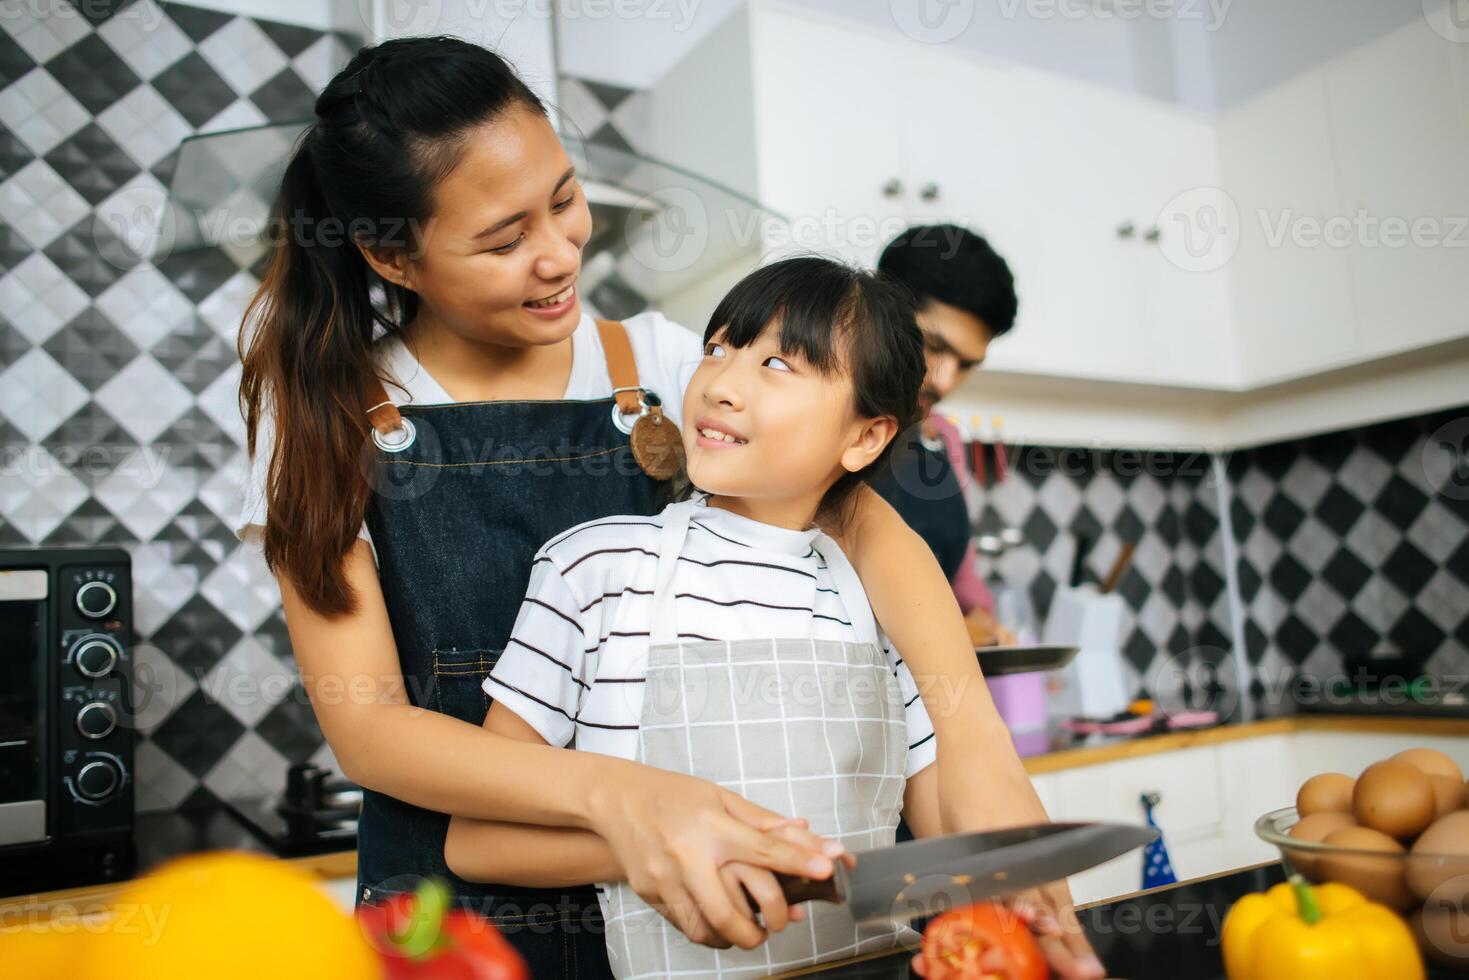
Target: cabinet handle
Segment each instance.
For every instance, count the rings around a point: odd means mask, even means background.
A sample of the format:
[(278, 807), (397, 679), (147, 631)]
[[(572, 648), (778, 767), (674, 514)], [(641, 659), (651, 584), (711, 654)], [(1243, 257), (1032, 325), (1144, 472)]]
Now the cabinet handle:
[(902, 193), (903, 187), (901, 181), (896, 178), (892, 178), (883, 184), (881, 190), (883, 195), (888, 198), (893, 198), (897, 197)]
[(919, 193), (920, 198), (926, 202), (931, 202), (937, 200), (940, 195), (940, 189), (936, 182), (930, 182), (922, 187)]
[(1118, 237), (1124, 239), (1132, 238), (1136, 230), (1135, 225), (1131, 222), (1125, 222), (1118, 226), (1116, 232)]
[(1157, 243), (1161, 237), (1161, 230), (1155, 226), (1149, 229), (1144, 235), (1144, 240), (1150, 243)]

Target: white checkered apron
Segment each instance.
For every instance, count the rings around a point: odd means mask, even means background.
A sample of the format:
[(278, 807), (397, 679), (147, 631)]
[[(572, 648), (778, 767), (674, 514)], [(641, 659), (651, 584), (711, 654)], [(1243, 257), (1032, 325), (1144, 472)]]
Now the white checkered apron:
[[(710, 780), (776, 812), (808, 818), (812, 831), (839, 840), (855, 852), (893, 844), (902, 803), (907, 746), (904, 708), (893, 669), (878, 643), (870, 608), (846, 609), (864, 642), (819, 641), (808, 638), (678, 642), (671, 583), (673, 569), (687, 531), (691, 503), (665, 510), (639, 739), (639, 761)], [(893, 946), (916, 937), (904, 925), (858, 925), (844, 908), (820, 902), (807, 904), (807, 921), (792, 924), (755, 950), (714, 950), (692, 942), (624, 883), (605, 885), (608, 954), (618, 978), (686, 977), (752, 977)], [(855, 573), (836, 547), (821, 548), (841, 593), (861, 596)]]

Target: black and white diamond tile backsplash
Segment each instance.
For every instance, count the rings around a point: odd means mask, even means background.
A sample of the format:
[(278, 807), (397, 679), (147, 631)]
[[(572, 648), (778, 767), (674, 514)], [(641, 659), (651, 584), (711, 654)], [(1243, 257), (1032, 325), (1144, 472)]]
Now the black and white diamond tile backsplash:
[(1469, 674), (1469, 427), (1468, 407), (1236, 453), (1229, 464), (1240, 585), (1245, 611), (1245, 651), (1268, 686), (1278, 687), (1295, 672), (1321, 680), (1342, 676), (1345, 660), (1378, 653), (1403, 656), (1413, 669), (1443, 679)]
[[(260, 562), (230, 532), (246, 467), (233, 347), (243, 306), (257, 284), (256, 252), (205, 249), (138, 261), (126, 220), (140, 197), (166, 185), (180, 140), (192, 133), (309, 114), (310, 100), (359, 43), (355, 39), (173, 3), (134, 0), (109, 6), (89, 0), (87, 17), (25, 13), (0, 23), (0, 546), (118, 544), (132, 553), (136, 596), (140, 807), (155, 809), (274, 789), (290, 760), (330, 760), (299, 684), (275, 585)], [(1134, 684), (1181, 651), (1233, 647), (1225, 554), (1237, 550), (1246, 652), (1258, 669), (1328, 672), (1352, 651), (1385, 647), (1414, 652), (1431, 671), (1463, 671), (1469, 661), (1469, 492), (1463, 461), (1432, 478), (1421, 462), (1453, 413), (1234, 454), (1222, 495), (1214, 459), (1197, 455), (1019, 448), (1008, 480), (978, 501), (980, 530), (1019, 527), (1027, 541), (986, 571), (1028, 592), (1041, 618), (1068, 575), (1077, 535), (1094, 540), (1086, 573), (1099, 580), (1126, 540), (1139, 543), (1132, 567), (1118, 588), (1128, 612), (1122, 651)], [(595, 145), (638, 150), (646, 136), (646, 94), (579, 79), (563, 79), (559, 102), (566, 122)], [(646, 302), (612, 274), (588, 293), (603, 312), (620, 317), (640, 311)], [(1226, 550), (1219, 500), (1231, 500), (1232, 547)]]
[(252, 795), (278, 788), (289, 760), (328, 755), (307, 710), (282, 711), (292, 697), (301, 698), (272, 579), (230, 532), (244, 470), (235, 343), (241, 311), (258, 281), (248, 266), (259, 256), (211, 249), (174, 253), (156, 263), (141, 259), (127, 222), (138, 206), (159, 199), (180, 141), (191, 134), (310, 115), (314, 96), (361, 42), (356, 38), (155, 0), (89, 1), (79, 11), (58, 1), (19, 6), (0, 21), (0, 452), (0, 546), (109, 544), (126, 547), (134, 558), (140, 692), (139, 806), (164, 809), (215, 795)]

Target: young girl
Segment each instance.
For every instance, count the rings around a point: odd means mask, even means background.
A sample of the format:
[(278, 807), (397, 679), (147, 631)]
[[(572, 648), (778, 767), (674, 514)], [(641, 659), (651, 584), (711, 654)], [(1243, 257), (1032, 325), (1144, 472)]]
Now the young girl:
[[(698, 492), (652, 517), (624, 516), (583, 523), (540, 548), (510, 642), (484, 684), (494, 701), (485, 726), (504, 735), (616, 756), (711, 779), (759, 804), (808, 819), (812, 830), (857, 851), (893, 844), (900, 811), (920, 837), (940, 833), (933, 730), (908, 668), (878, 631), (862, 586), (842, 551), (815, 523), (837, 524), (853, 490), (887, 453), (894, 435), (916, 420), (925, 361), (910, 299), (900, 285), (822, 259), (800, 258), (774, 263), (748, 276), (722, 301), (705, 333), (704, 357), (688, 385), (683, 414), (688, 477)], [(758, 949), (720, 951), (692, 944), (631, 891), (600, 842), (455, 818), (446, 842), (447, 863), (459, 875), (535, 886), (598, 879), (612, 969), (619, 977), (762, 975), (896, 944), (900, 932), (891, 925), (860, 926), (840, 907), (816, 903)], [(783, 898), (757, 895), (772, 931), (788, 923)]]

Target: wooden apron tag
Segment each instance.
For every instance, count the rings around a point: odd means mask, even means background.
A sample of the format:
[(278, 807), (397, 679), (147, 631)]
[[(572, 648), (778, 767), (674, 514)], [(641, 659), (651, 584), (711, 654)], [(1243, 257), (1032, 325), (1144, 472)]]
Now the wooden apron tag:
[(630, 434), (630, 442), (633, 455), (640, 468), (651, 477), (660, 481), (672, 479), (682, 471), (684, 464), (684, 453), (681, 434), (675, 423), (664, 415), (661, 406), (652, 405), (635, 421)]

